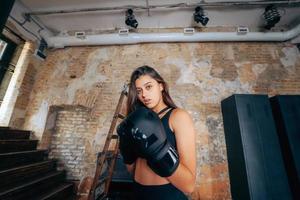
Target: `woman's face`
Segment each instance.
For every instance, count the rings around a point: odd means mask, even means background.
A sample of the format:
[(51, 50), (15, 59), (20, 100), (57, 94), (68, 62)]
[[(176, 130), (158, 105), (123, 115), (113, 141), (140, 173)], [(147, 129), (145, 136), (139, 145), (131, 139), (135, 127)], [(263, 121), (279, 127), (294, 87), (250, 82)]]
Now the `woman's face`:
[(149, 75), (142, 75), (144, 76), (140, 76), (135, 82), (138, 98), (145, 106), (151, 109), (156, 107), (158, 104), (163, 102), (162, 99), (162, 97), (163, 85), (159, 83)]

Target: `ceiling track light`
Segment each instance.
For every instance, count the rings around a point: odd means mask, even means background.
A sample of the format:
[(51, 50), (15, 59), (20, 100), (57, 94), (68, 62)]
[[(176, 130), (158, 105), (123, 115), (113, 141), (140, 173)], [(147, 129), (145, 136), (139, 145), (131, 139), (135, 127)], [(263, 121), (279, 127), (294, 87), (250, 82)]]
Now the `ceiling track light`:
[(267, 24), (265, 25), (265, 29), (270, 30), (273, 26), (274, 28), (275, 24), (279, 22), (281, 17), (278, 11), (276, 6), (274, 5), (270, 5), (265, 8), (265, 13), (264, 11), (263, 15)]
[(201, 23), (204, 26), (206, 26), (207, 22), (208, 24), (209, 19), (206, 15), (205, 17), (204, 10), (201, 8), (203, 7), (197, 6), (195, 9), (194, 17), (194, 21), (197, 23)]
[(126, 25), (130, 26), (131, 27), (136, 28), (138, 27), (138, 23), (136, 19), (135, 18), (134, 13), (133, 15), (133, 11), (132, 9), (128, 9), (126, 12), (126, 17), (125, 21)]
[(46, 41), (42, 38), (41, 39), (39, 45), (39, 47), (35, 50), (34, 55), (38, 58), (42, 60), (45, 60), (46, 59), (46, 55), (45, 50), (48, 46)]

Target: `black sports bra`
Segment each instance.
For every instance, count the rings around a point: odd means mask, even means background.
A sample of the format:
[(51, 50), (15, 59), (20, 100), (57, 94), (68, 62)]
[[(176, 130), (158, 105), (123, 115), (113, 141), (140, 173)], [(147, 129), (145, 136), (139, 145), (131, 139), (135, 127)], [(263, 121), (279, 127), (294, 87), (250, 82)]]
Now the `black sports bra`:
[(167, 136), (168, 141), (176, 148), (177, 151), (176, 143), (176, 140), (174, 132), (170, 129), (169, 124), (169, 119), (172, 112), (174, 108), (171, 108), (161, 119), (163, 126)]

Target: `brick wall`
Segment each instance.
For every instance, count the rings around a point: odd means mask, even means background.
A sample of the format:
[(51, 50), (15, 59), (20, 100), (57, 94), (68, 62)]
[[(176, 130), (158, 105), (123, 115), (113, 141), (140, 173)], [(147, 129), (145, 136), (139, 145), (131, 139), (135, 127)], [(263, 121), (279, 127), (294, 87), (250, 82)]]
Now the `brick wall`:
[(58, 169), (60, 170), (64, 169), (67, 170), (67, 179), (79, 180), (86, 175), (85, 174), (84, 171), (89, 170), (87, 167), (88, 161), (85, 160), (85, 138), (89, 123), (87, 118), (89, 110), (83, 107), (77, 106), (68, 106), (66, 107), (60, 107), (57, 109), (55, 109), (56, 113), (56, 117), (53, 134), (51, 135), (50, 146), (50, 152), (49, 157), (54, 158), (58, 160)]
[[(85, 140), (85, 163), (95, 163), (96, 153), (101, 150), (112, 119), (112, 116), (124, 83), (129, 80), (130, 73), (137, 67), (146, 64), (152, 66), (157, 69), (169, 84), (171, 95), (178, 106), (188, 110), (194, 120), (197, 132), (197, 187), (191, 199), (209, 200), (214, 199), (231, 199), (228, 172), (226, 149), (220, 105), (221, 100), (234, 93), (265, 93), (270, 95), (281, 94), (300, 94), (300, 63), (299, 52), (296, 46), (286, 43), (244, 43), (240, 42), (234, 43), (219, 43), (174, 43), (126, 45), (122, 46), (77, 47), (53, 50), (48, 53), (47, 61), (40, 66), (33, 87), (26, 112), (24, 128), (33, 130), (37, 138), (49, 138), (52, 134), (48, 124), (52, 106), (70, 105), (74, 106), (79, 105), (90, 110), (88, 116), (89, 124), (84, 134)], [(85, 176), (93, 175), (94, 164), (88, 164), (85, 168), (90, 170), (85, 172)], [(76, 126), (76, 120), (62, 123), (70, 123)], [(78, 111), (67, 111), (71, 114)]]

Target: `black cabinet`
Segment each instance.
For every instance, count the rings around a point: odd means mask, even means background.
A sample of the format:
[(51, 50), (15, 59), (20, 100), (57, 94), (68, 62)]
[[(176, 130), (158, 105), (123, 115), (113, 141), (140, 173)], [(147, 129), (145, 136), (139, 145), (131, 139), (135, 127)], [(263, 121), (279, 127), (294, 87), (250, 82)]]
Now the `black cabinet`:
[(222, 111), (226, 143), (232, 198), (235, 200), (284, 200), (292, 199), (291, 192), (289, 187), (279, 143), (271, 108), (267, 95), (232, 95), (221, 102)]
[(281, 95), (270, 98), (273, 114), (276, 124), (278, 136), (280, 138), (280, 142), (285, 165), (290, 185), (295, 199), (300, 199), (300, 95)]

